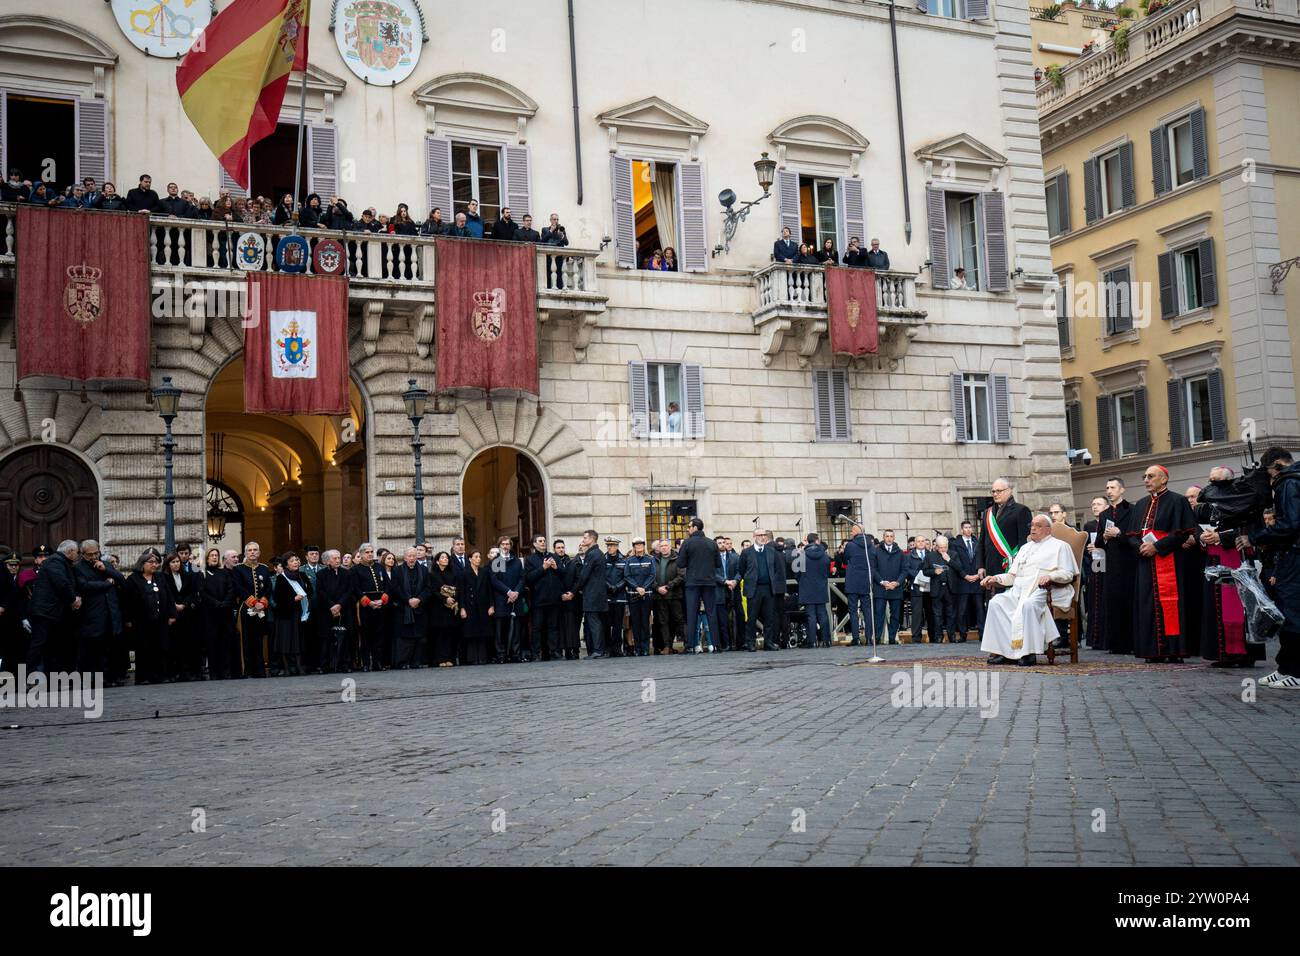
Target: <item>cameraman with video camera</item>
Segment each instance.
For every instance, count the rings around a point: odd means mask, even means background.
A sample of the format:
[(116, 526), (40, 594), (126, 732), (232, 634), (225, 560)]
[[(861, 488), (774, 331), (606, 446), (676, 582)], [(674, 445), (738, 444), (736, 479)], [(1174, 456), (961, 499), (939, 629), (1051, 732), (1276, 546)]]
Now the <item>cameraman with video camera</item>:
[(1289, 452), (1279, 447), (1272, 447), (1265, 452), (1261, 463), (1269, 475), (1273, 492), (1275, 517), (1271, 524), (1266, 524), (1237, 539), (1238, 547), (1271, 546), (1277, 551), (1272, 573), (1276, 580), (1273, 595), (1285, 618), (1280, 634), (1280, 644), (1276, 659), (1277, 671), (1260, 680), (1259, 685), (1283, 689), (1300, 690), (1300, 470)]

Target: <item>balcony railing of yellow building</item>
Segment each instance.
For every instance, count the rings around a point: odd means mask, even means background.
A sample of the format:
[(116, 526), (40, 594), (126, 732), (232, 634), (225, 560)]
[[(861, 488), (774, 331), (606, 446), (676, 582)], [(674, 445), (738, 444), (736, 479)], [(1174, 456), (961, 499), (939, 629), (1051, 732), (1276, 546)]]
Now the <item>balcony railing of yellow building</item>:
[(1112, 37), (1099, 51), (1086, 54), (1061, 69), (1059, 86), (1046, 77), (1036, 87), (1039, 112), (1055, 110), (1075, 95), (1099, 86), (1121, 72), (1138, 67), (1211, 28), (1234, 13), (1255, 18), (1275, 19), (1300, 24), (1300, 0), (1180, 0), (1140, 20), (1120, 22), (1128, 25), (1125, 45), (1117, 46)]

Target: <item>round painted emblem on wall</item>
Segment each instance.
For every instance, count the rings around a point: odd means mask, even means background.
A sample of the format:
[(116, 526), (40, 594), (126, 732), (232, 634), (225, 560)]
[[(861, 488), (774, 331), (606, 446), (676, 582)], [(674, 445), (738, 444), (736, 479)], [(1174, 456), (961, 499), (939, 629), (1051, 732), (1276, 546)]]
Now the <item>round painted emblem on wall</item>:
[(367, 83), (382, 85), (395, 85), (411, 75), (419, 59), (423, 42), (423, 23), (417, 0), (335, 0), (333, 30), (339, 53), (348, 68)]
[(111, 0), (112, 11), (120, 29), (132, 44), (149, 55), (171, 58), (179, 57), (188, 51), (198, 33), (207, 27), (212, 18), (212, 0), (115, 0)]
[(317, 242), (313, 255), (316, 275), (338, 275), (343, 273), (345, 260), (344, 249), (341, 243), (333, 239), (322, 239)]

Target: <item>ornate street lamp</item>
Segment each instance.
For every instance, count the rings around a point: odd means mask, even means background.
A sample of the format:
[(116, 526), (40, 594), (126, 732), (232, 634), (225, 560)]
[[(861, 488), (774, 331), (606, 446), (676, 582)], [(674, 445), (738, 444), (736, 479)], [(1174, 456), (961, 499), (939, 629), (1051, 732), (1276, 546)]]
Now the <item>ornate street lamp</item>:
[(172, 423), (178, 413), (181, 390), (172, 384), (171, 376), (163, 376), (162, 385), (152, 390), (152, 396), (157, 410), (165, 425), (165, 435), (162, 445), (164, 453), (165, 475), (164, 505), (165, 511), (165, 553), (172, 553), (175, 549), (174, 508), (175, 500), (173, 488), (173, 452), (175, 445), (172, 435)]
[(723, 208), (724, 223), (723, 228), (723, 244), (715, 247), (712, 251), (714, 257), (725, 251), (729, 251), (730, 243), (734, 237), (739, 224), (746, 219), (751, 209), (770, 195), (770, 188), (775, 180), (776, 161), (769, 158), (768, 152), (763, 152), (759, 160), (755, 161), (754, 166), (759, 186), (763, 191), (763, 195), (755, 200), (744, 203), (739, 209), (732, 209), (737, 200), (735, 192), (729, 188), (723, 189), (718, 198)]
[(429, 395), (428, 391), (418, 387), (415, 379), (409, 379), (407, 389), (402, 396), (406, 413), (413, 426), (413, 436), (411, 444), (413, 449), (415, 470), (414, 489), (416, 531), (415, 540), (416, 545), (425, 544), (424, 527), (424, 496), (422, 484), (422, 444), (419, 431), (421, 421), (425, 414)]

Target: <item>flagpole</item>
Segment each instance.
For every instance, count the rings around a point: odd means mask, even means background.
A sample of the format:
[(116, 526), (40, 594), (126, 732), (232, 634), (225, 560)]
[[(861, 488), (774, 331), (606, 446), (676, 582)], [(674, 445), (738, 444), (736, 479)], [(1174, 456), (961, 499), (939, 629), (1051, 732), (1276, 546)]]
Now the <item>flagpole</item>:
[(300, 221), (300, 211), (302, 203), (299, 198), (300, 193), (305, 119), (305, 110), (307, 75), (307, 64), (304, 60), (300, 93), (300, 102), (295, 169), (295, 180), (293, 198), (294, 206), (293, 221), (297, 225)]

